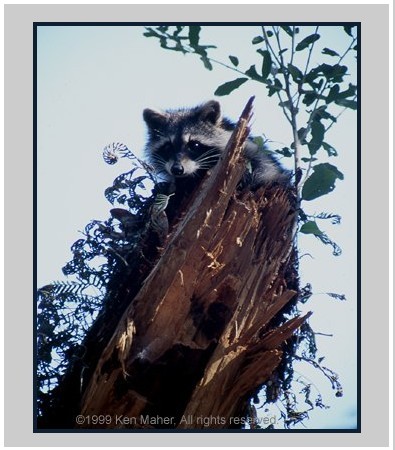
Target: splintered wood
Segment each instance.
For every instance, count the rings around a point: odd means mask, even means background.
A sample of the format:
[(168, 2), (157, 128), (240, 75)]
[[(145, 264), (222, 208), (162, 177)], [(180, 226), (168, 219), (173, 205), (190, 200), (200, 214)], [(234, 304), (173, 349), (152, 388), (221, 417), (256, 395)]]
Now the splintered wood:
[[(277, 327), (271, 326), (271, 321), (293, 298), (296, 292), (287, 287), (286, 274), (293, 249), (292, 236), (296, 215), (290, 193), (282, 186), (262, 188), (255, 192), (238, 192), (236, 188), (245, 170), (242, 154), (243, 144), (248, 135), (248, 122), (251, 116), (252, 99), (246, 107), (221, 160), (191, 199), (189, 208), (169, 238), (162, 255), (137, 295), (132, 299), (116, 332), (104, 351), (84, 396), (81, 411), (83, 415), (120, 415), (130, 418), (129, 423), (110, 423), (109, 428), (156, 428), (205, 428), (205, 423), (198, 418), (219, 416), (223, 419), (209, 428), (228, 428), (232, 418), (243, 416), (247, 397), (268, 379), (281, 361), (282, 353), (281, 346), (301, 325), (308, 315), (290, 320)], [(147, 423), (147, 417), (163, 418), (160, 423)]]

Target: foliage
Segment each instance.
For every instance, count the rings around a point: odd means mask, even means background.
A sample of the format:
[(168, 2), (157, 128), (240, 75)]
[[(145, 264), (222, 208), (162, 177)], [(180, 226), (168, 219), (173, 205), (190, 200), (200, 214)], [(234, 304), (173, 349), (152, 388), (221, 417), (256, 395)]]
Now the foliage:
[[(161, 48), (198, 56), (206, 69), (211, 70), (216, 63), (237, 74), (237, 78), (224, 82), (213, 93), (218, 96), (225, 96), (234, 92), (247, 83), (253, 82), (258, 83), (265, 89), (268, 97), (276, 96), (285, 118), (292, 130), (293, 140), (288, 146), (275, 150), (280, 156), (293, 159), (294, 181), (299, 211), (298, 230), (302, 234), (314, 236), (325, 245), (331, 245), (333, 256), (341, 255), (341, 249), (320, 227), (319, 222), (328, 221), (333, 225), (340, 224), (340, 218), (337, 214), (322, 212), (313, 215), (306, 213), (303, 206), (331, 193), (344, 176), (332, 161), (338, 155), (338, 151), (327, 139), (327, 132), (338, 120), (346, 109), (357, 110), (357, 86), (346, 82), (349, 72), (343, 61), (349, 53), (359, 51), (355, 26), (345, 25), (343, 29), (349, 45), (342, 51), (321, 46), (321, 53), (317, 56), (321, 38), (319, 25), (308, 35), (308, 27), (290, 26), (262, 26), (250, 43), (257, 53), (257, 62), (242, 69), (241, 58), (234, 54), (228, 56), (230, 62), (221, 61), (212, 56), (216, 45), (202, 44), (201, 33), (205, 30), (200, 25), (187, 26), (176, 26), (146, 27), (144, 36), (159, 40)], [(325, 408), (320, 393), (312, 400), (313, 385), (299, 378), (295, 380), (293, 370), (293, 360), (303, 361), (312, 365), (328, 378), (337, 396), (342, 396), (342, 389), (336, 374), (321, 364), (323, 358), (318, 358), (314, 331), (306, 323), (297, 338), (298, 342), (288, 343), (282, 366), (263, 387), (264, 401), (263, 406), (273, 402), (283, 405), (281, 415), (286, 429), (308, 418), (308, 412), (315, 407)], [(299, 302), (304, 303), (313, 295), (311, 284), (299, 290)], [(292, 381), (303, 385), (299, 397), (290, 389)], [(301, 394), (308, 409), (304, 411), (297, 410)], [(330, 297), (340, 300), (346, 300), (343, 294), (327, 293)], [(250, 404), (249, 414), (253, 420), (255, 408)], [(254, 139), (259, 145), (264, 143), (263, 138), (259, 137)], [(290, 314), (298, 314), (296, 305)]]
[(123, 144), (115, 143), (106, 147), (103, 152), (103, 158), (109, 165), (117, 162), (119, 158), (129, 158), (132, 163), (132, 168), (129, 172), (119, 175), (105, 192), (105, 196), (112, 205), (118, 206), (110, 211), (112, 217), (105, 221), (92, 220), (85, 228), (83, 233), (84, 237), (76, 241), (71, 248), (73, 258), (63, 267), (63, 273), (69, 277), (74, 277), (73, 281), (54, 282), (39, 289), (37, 297), (37, 369), (38, 399), (39, 405), (48, 400), (54, 387), (57, 386), (71, 361), (82, 356), (85, 351), (81, 343), (99, 312), (103, 312), (114, 289), (114, 282), (120, 283), (120, 278), (125, 277), (139, 261), (142, 243), (150, 225), (149, 216), (154, 200), (154, 196), (150, 188), (156, 180), (152, 169), (133, 155)]
[[(355, 110), (357, 106), (357, 86), (351, 83), (345, 86), (345, 81), (349, 75), (347, 66), (342, 63), (344, 59), (350, 52), (358, 50), (355, 26), (346, 25), (342, 28), (349, 39), (349, 46), (341, 53), (325, 46), (321, 51), (322, 59), (327, 62), (313, 64), (313, 53), (321, 38), (319, 26), (315, 27), (314, 32), (306, 36), (303, 33), (305, 27), (291, 26), (260, 26), (260, 32), (252, 39), (251, 44), (256, 50), (258, 61), (242, 71), (239, 56), (229, 55), (231, 65), (208, 55), (217, 46), (210, 44), (202, 44), (200, 37), (203, 27), (196, 25), (191, 26), (173, 26), (146, 27), (144, 36), (158, 39), (162, 47), (166, 49), (199, 56), (206, 68), (212, 71), (214, 63), (226, 67), (240, 76), (219, 86), (214, 94), (218, 96), (227, 96), (248, 82), (259, 82), (266, 90), (269, 97), (276, 95), (285, 118), (292, 128), (293, 140), (289, 146), (276, 150), (282, 157), (294, 159), (295, 183), (301, 208), (299, 232), (306, 234), (311, 234), (324, 243), (332, 246), (334, 255), (339, 255), (342, 249), (315, 225), (311, 224), (303, 211), (303, 202), (309, 202), (326, 195), (333, 191), (338, 180), (343, 180), (344, 174), (333, 164), (320, 162), (319, 158), (327, 157), (332, 158), (337, 156), (338, 152), (326, 139), (326, 133), (337, 121), (340, 115), (347, 109)], [(299, 125), (300, 119), (305, 124)]]

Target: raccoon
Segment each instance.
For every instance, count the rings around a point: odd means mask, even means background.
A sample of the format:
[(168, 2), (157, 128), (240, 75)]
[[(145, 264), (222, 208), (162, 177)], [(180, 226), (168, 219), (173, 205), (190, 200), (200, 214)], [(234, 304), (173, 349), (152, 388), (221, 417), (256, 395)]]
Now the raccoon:
[[(150, 109), (144, 109), (143, 116), (148, 128), (148, 140), (146, 148), (146, 156), (148, 160), (158, 173), (163, 175), (166, 181), (177, 184), (178, 180), (188, 177), (199, 177), (216, 164), (225, 148), (236, 125), (222, 116), (219, 102), (212, 100), (191, 109), (168, 110), (161, 112)], [(271, 155), (248, 138), (244, 148), (245, 156), (250, 166), (250, 185), (252, 189), (274, 182), (284, 184), (289, 180), (289, 175)]]

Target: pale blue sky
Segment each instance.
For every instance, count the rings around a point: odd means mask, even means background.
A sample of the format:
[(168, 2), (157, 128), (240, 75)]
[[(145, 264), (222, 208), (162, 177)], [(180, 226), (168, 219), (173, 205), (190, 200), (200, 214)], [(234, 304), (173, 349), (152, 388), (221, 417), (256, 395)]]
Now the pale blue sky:
[[(155, 39), (142, 37), (143, 27), (38, 27), (38, 286), (62, 279), (61, 267), (71, 258), (70, 245), (82, 236), (79, 232), (91, 219), (107, 219), (111, 205), (104, 198), (104, 191), (118, 174), (128, 170), (127, 160), (110, 167), (102, 160), (102, 149), (111, 142), (121, 142), (139, 154), (146, 143), (142, 111), (145, 107), (168, 108), (192, 106), (214, 97), (213, 93), (220, 84), (241, 76), (217, 65), (212, 72), (207, 71), (197, 57), (162, 50)], [(297, 367), (298, 372), (308, 377), (317, 385), (331, 409), (312, 412), (307, 428), (350, 428), (356, 424), (356, 315), (357, 308), (356, 287), (356, 190), (357, 138), (356, 113), (347, 111), (331, 129), (326, 140), (338, 150), (340, 157), (331, 160), (346, 176), (333, 193), (305, 206), (311, 212), (332, 212), (342, 215), (342, 224), (337, 226), (323, 224), (322, 228), (343, 248), (343, 255), (337, 258), (331, 255), (331, 248), (320, 243), (311, 236), (300, 236), (301, 253), (309, 252), (314, 258), (303, 258), (301, 268), (302, 282), (311, 282), (315, 292), (334, 292), (347, 294), (347, 302), (340, 302), (323, 295), (315, 295), (303, 309), (315, 311), (309, 322), (315, 331), (334, 334), (333, 338), (317, 336), (320, 356), (326, 356), (326, 365), (340, 374), (345, 394), (343, 398), (335, 398), (327, 380), (305, 365)], [(291, 143), (291, 130), (278, 105), (277, 97), (268, 98), (263, 85), (249, 81), (234, 94), (220, 99), (224, 113), (235, 120), (250, 96), (255, 95), (253, 134), (263, 133), (282, 147)], [(249, 42), (259, 33), (259, 27), (224, 27), (212, 26), (200, 33), (205, 43), (215, 43), (219, 48), (212, 55), (229, 64), (228, 55), (238, 55), (241, 68), (246, 69), (259, 59)], [(322, 45), (342, 52), (349, 45), (342, 27), (327, 27), (320, 30)], [(347, 82), (356, 83), (356, 64), (353, 56), (344, 62), (354, 74)], [(311, 65), (324, 61), (317, 52)], [(315, 27), (310, 27), (302, 32), (311, 33)], [(332, 62), (328, 56), (325, 62)]]

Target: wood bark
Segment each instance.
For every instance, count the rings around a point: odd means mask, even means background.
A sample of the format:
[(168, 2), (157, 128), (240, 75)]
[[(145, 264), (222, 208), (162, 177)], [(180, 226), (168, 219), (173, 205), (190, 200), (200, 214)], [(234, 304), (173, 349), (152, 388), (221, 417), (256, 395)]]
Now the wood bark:
[(281, 361), (283, 343), (292, 336), (308, 316), (293, 318), (274, 328), (270, 323), (294, 298), (296, 292), (288, 288), (285, 274), (290, 265), (293, 248), (293, 235), (296, 213), (289, 190), (281, 186), (262, 187), (255, 192), (236, 190), (246, 168), (242, 155), (243, 142), (247, 139), (252, 100), (242, 115), (221, 161), (203, 181), (201, 186), (192, 196), (187, 210), (170, 235), (159, 260), (130, 304), (102, 355), (82, 399), (81, 415), (102, 415), (123, 418), (99, 427), (120, 428), (206, 428), (207, 422), (202, 418), (218, 418), (210, 421), (209, 428), (231, 428), (235, 426), (234, 418), (243, 416), (246, 402), (255, 390), (269, 379)]

